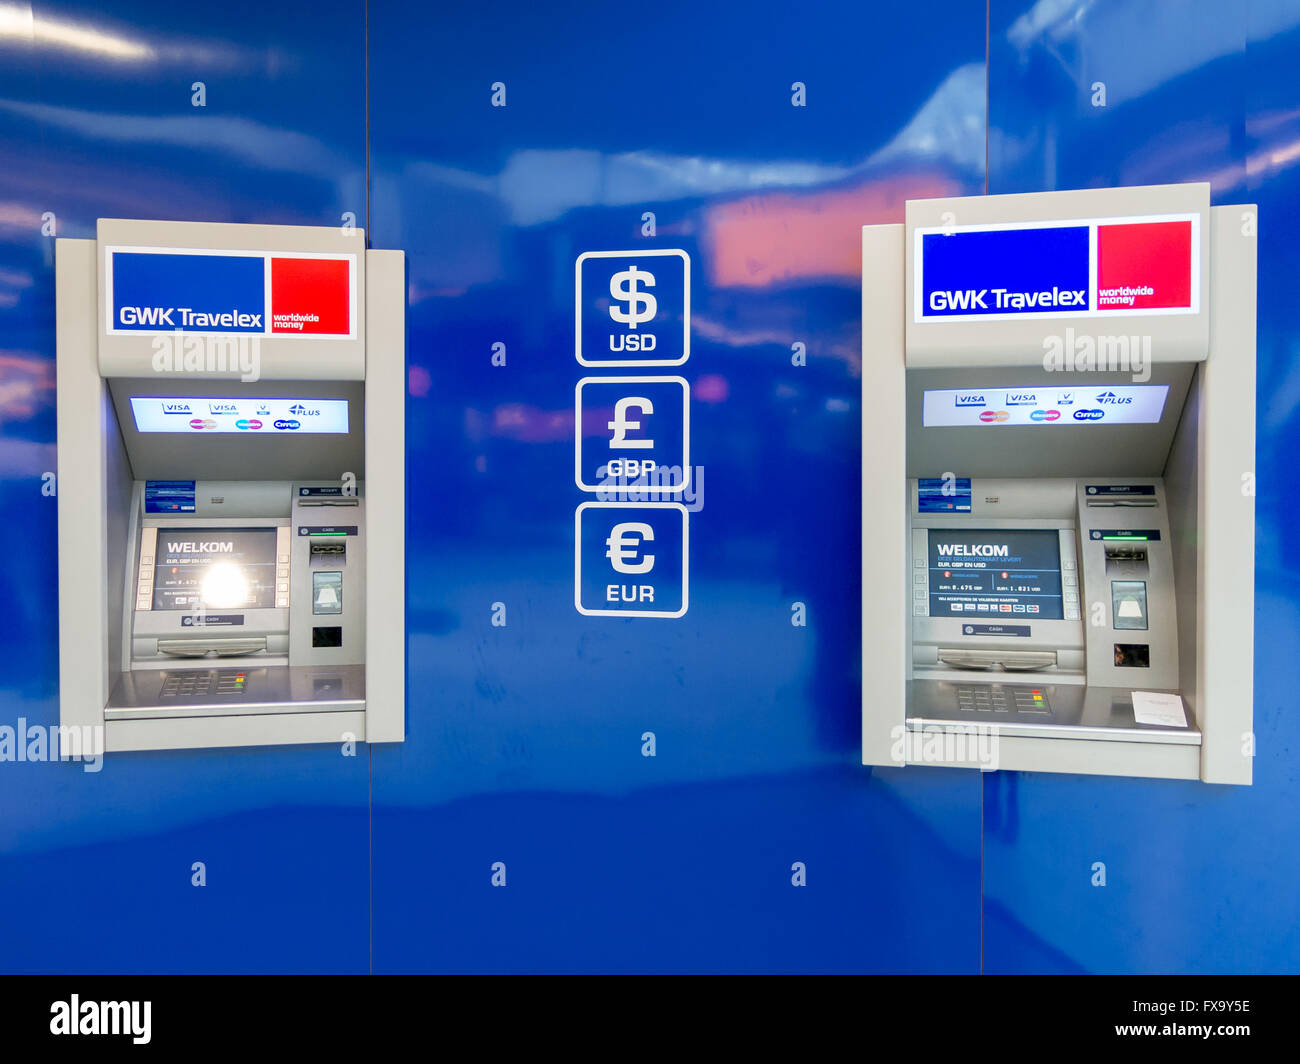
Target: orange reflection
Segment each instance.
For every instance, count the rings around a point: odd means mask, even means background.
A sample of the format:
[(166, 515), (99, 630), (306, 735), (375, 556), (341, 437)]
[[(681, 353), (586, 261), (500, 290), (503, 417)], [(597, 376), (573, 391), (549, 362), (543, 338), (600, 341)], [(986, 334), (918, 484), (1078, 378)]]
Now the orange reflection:
[(760, 287), (813, 278), (850, 278), (856, 283), (861, 275), (861, 225), (903, 222), (905, 200), (959, 195), (962, 190), (958, 182), (943, 175), (926, 172), (879, 177), (853, 187), (842, 187), (804, 194), (788, 193), (759, 194), (707, 207), (703, 242), (709, 253), (703, 259), (713, 285)]

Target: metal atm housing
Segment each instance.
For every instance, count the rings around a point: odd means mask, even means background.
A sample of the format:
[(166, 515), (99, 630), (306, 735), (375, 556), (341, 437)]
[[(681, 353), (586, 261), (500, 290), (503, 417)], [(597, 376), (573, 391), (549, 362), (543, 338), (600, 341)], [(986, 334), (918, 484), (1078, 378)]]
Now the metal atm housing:
[[(1255, 207), (1210, 207), (1207, 184), (908, 201), (905, 224), (863, 227), (863, 762), (873, 766), (939, 762), (974, 767), (1171, 778), (1249, 785), (1252, 775), (1255, 338)], [(1133, 702), (1174, 694), (1183, 700), (1185, 726), (1138, 721)], [(1077, 287), (1052, 281), (1077, 261)], [(1025, 293), (998, 277), (1030, 277)], [(1150, 275), (1158, 287), (1115, 279)], [(981, 734), (984, 745), (951, 741)], [(945, 289), (945, 277), (973, 279)]]
[(363, 231), (331, 228), (100, 219), (96, 239), (57, 241), (57, 399), (61, 725), (101, 728), (106, 752), (405, 739), (405, 264), (403, 252), (366, 250)]

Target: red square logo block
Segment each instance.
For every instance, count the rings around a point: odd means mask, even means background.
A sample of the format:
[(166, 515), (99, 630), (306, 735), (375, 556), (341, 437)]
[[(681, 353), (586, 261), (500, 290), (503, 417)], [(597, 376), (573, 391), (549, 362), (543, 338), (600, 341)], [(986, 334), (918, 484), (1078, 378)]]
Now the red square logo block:
[(271, 279), (270, 324), (272, 334), (325, 335), (351, 335), (350, 259), (275, 257), (271, 260)]
[(1097, 226), (1097, 310), (1148, 309), (1190, 309), (1192, 292), (1192, 222), (1182, 221), (1115, 224)]

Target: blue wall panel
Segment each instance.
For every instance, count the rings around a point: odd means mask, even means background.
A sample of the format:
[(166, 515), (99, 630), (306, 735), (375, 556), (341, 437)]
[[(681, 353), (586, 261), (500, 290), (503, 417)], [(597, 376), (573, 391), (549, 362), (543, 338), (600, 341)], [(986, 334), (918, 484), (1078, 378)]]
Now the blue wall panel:
[[(41, 216), (53, 211), (59, 235), (89, 237), (105, 215), (338, 225), (351, 211), (377, 246), (405, 248), (409, 258), (408, 742), (347, 757), (329, 747), (111, 756), (97, 775), (70, 764), (0, 762), (0, 907), (0, 969), (25, 971), (608, 970), (1172, 971), (1295, 970), (1300, 956), (1294, 715), (1281, 668), (1300, 644), (1300, 613), (1283, 564), (1295, 515), (1282, 462), (1297, 448), (1297, 276), (1295, 58), (1300, 47), (1300, 3), (998, 3), (982, 5), (663, 3), (638, 22), (605, 5), (329, 4), (118, 3), (34, 4), (0, 34), (0, 519), (13, 530), (0, 582), (8, 623), (0, 647), (0, 725), (57, 721), (56, 519), (41, 475), (55, 468), (53, 248)], [(1260, 203), (1256, 784), (1253, 788), (936, 769), (865, 770), (858, 764), (860, 667), (859, 426), (874, 410), (860, 401), (860, 225), (902, 221), (905, 198), (999, 192), (1208, 178), (1216, 203)], [(573, 386), (586, 371), (573, 358), (573, 261), (582, 250), (684, 248), (692, 257), (693, 357), (680, 371), (692, 384), (693, 462), (703, 468), (701, 507), (691, 514), (691, 608), (682, 620), (587, 618), (573, 610)], [(208, 886), (190, 886), (191, 862), (207, 863)], [(792, 83), (806, 83), (807, 107), (791, 107)], [(1106, 107), (1092, 107), (1093, 81), (1106, 82)], [(807, 887), (791, 886), (793, 862), (807, 866)], [(493, 863), (505, 862), (507, 886), (491, 886)]]
[[(346, 210), (363, 220), (365, 197), (364, 12), (357, 4), (320, 19), (316, 4), (212, 4), (121, 3), (108, 15), (96, 4), (36, 4), (25, 37), (7, 14), (0, 45), (0, 417), (0, 525), (10, 530), (0, 588), (8, 612), (0, 652), (0, 725), (58, 723), (56, 500), (42, 495), (42, 473), (55, 470), (53, 238), (42, 234), (42, 214), (53, 211), (59, 236), (92, 237), (99, 216), (337, 225)], [(98, 774), (71, 763), (0, 763), (0, 903), (12, 916), (0, 923), (0, 969), (33, 971), (367, 970), (368, 966), (368, 754), (344, 758), (335, 747), (109, 755)], [(207, 887), (191, 887), (191, 865), (206, 863)], [(192, 107), (192, 85), (206, 85), (206, 107)]]
[[(420, 11), (384, 2), (371, 5), (372, 239), (408, 249), (410, 277), (410, 694), (406, 745), (375, 750), (375, 968), (380, 969), (978, 969), (979, 779), (957, 773), (869, 773), (859, 765), (860, 224), (900, 220), (908, 196), (983, 189), (983, 9), (948, 4), (943, 17), (842, 3), (797, 10), (773, 3), (658, 4), (644, 25), (594, 5), (520, 6), (492, 21), (473, 3)], [(581, 617), (573, 606), (573, 391), (585, 371), (574, 359), (573, 263), (581, 251), (681, 247), (692, 256), (693, 353), (681, 372), (692, 384), (692, 463), (703, 468), (702, 508), (691, 515), (691, 609), (680, 621)], [(791, 886), (793, 862), (806, 862), (808, 888)], [(807, 107), (791, 106), (793, 82), (807, 84)], [(490, 886), (495, 861), (506, 863), (507, 887)], [(642, 757), (644, 732), (656, 733), (657, 756)], [(791, 625), (794, 603), (805, 604), (807, 627)], [(494, 82), (505, 84), (505, 107), (490, 105)], [(809, 364), (792, 366), (792, 345), (802, 343)], [(506, 344), (506, 366), (489, 361), (496, 342)], [(655, 213), (656, 235), (642, 235), (643, 213)], [(504, 604), (506, 625), (493, 627), (493, 603)], [(449, 42), (429, 64), (429, 41)]]
[[(1293, 296), (1298, 240), (1294, 65), (1300, 41), (1300, 3), (1104, 2), (1046, 8), (1042, 5), (994, 3), (990, 30), (990, 193), (1209, 180), (1213, 203), (1259, 203), (1257, 542), (1254, 717), (1257, 747), (1252, 788), (1229, 788), (1190, 783), (1001, 773), (985, 779), (986, 818), (986, 971), (1169, 972), (1295, 971), (1300, 957), (1300, 856), (1292, 842), (1300, 835), (1295, 756), (1300, 737), (1289, 670), (1300, 644), (1300, 609), (1285, 552), (1293, 543), (1296, 506), (1287, 469), (1300, 442), (1300, 392), (1296, 389), (1300, 313)], [(1106, 886), (1092, 886), (1094, 861), (1106, 864)], [(1097, 82), (1105, 83), (1105, 106), (1094, 105)]]

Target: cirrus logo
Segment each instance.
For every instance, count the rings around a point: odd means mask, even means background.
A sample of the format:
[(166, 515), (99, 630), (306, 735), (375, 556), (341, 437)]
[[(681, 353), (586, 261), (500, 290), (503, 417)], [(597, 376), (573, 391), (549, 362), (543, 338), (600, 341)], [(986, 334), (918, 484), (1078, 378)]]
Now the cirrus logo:
[(294, 430), (300, 428), (300, 422), (294, 419), (283, 419), (274, 421), (274, 428), (278, 430)]
[(1081, 409), (1074, 411), (1073, 416), (1075, 420), (1084, 421), (1095, 421), (1104, 418), (1104, 411), (1097, 409)]
[(192, 429), (199, 430), (208, 430), (216, 428), (216, 421), (205, 418), (195, 418), (190, 420), (189, 424)]

